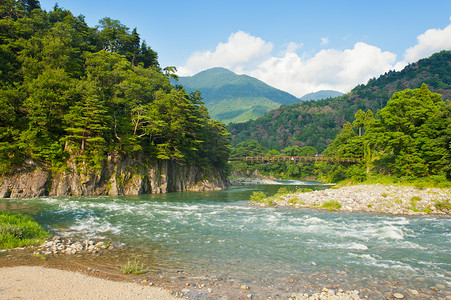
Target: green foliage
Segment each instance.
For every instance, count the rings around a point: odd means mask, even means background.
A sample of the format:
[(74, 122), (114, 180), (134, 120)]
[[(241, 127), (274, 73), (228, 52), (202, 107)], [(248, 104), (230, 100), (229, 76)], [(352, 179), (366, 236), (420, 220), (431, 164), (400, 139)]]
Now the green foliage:
[(438, 201), (435, 203), (435, 207), (439, 210), (451, 210), (451, 199), (443, 199), (445, 200)]
[(299, 188), (299, 186), (296, 190), (296, 193), (306, 193), (314, 191), (312, 190), (314, 189), (306, 188)]
[(37, 222), (33, 220), (30, 216), (8, 213), (10, 212), (0, 212), (0, 249), (7, 249), (32, 245), (43, 241), (48, 235)]
[(267, 196), (265, 193), (261, 192), (252, 192), (254, 193), (250, 196), (250, 200), (253, 202), (261, 202), (268, 197)]
[(148, 272), (148, 268), (145, 267), (144, 264), (143, 264), (136, 260), (128, 260), (126, 264), (121, 267), (121, 270), (123, 274), (132, 274), (138, 275), (143, 274)]
[(417, 206), (418, 202), (422, 200), (421, 197), (417, 196), (415, 196), (410, 199), (411, 203), (411, 205), (410, 209), (414, 210), (415, 211), (417, 210)]
[(444, 138), (451, 125), (451, 118), (447, 111), (448, 104), (441, 101), (441, 95), (430, 92), (425, 83), (418, 89), (412, 90), (408, 89), (394, 94), (392, 98), (383, 109), (379, 110), (375, 119), (370, 110), (366, 113), (360, 110), (356, 113), (354, 127), (349, 123), (345, 124), (342, 131), (322, 154), (327, 156), (348, 157), (362, 158), (362, 163), (350, 165), (342, 163), (336, 163), (331, 166), (324, 163), (317, 163), (323, 178), (328, 181), (336, 182), (349, 178), (357, 182), (366, 180), (371, 176), (370, 172), (394, 176), (400, 181), (405, 180), (411, 182), (418, 178), (430, 178), (429, 181), (437, 180), (446, 182), (443, 173), (450, 179), (449, 168), (450, 151), (449, 149), (448, 138)]
[(335, 210), (339, 210), (341, 208), (341, 204), (336, 200), (333, 200), (323, 203), (321, 207), (331, 211)]
[(276, 204), (276, 197), (281, 195), (277, 195), (270, 197), (268, 197), (265, 193), (261, 192), (253, 192), (253, 193), (250, 197), (250, 201), (253, 203), (262, 204), (268, 206), (272, 206)]
[[(299, 179), (305, 177), (312, 176), (317, 172), (314, 166), (314, 162), (305, 162), (299, 163), (288, 161), (284, 162), (274, 162), (269, 164), (265, 164), (256, 162), (232, 162), (231, 164), (232, 172), (245, 176), (249, 176), (255, 172), (267, 176), (271, 176), (276, 178)], [(263, 156), (270, 156), (279, 155), (279, 152), (275, 150), (269, 150), (260, 145), (256, 140), (251, 140), (239, 144), (234, 148), (231, 149), (231, 157), (238, 157)], [(294, 146), (283, 149), (280, 155), (287, 156), (313, 156), (317, 154), (317, 150), (312, 146), (302, 147)]]
[(280, 195), (281, 196), (286, 195), (290, 193), (288, 189), (286, 188), (288, 187), (282, 187), (280, 188), (279, 188), (276, 194), (276, 195)]
[(403, 91), (395, 93), (385, 108), (379, 111), (377, 115), (377, 121), (367, 134), (370, 142), (373, 146), (375, 151), (379, 153), (380, 157), (378, 167), (384, 172), (405, 177), (423, 177), (440, 174), (447, 163), (448, 151), (440, 142), (441, 137), (451, 121), (447, 118), (441, 118), (439, 114), (443, 103), (439, 94), (431, 93), (424, 83), (420, 89)]
[(141, 40), (136, 30), (131, 30), (118, 21), (107, 18), (102, 19), (96, 28), (90, 28), (81, 16), (75, 17), (68, 11), (56, 7), (48, 13), (33, 4), (22, 6), (16, 1), (10, 1), (0, 7), (0, 15), (5, 16), (0, 22), (0, 174), (13, 170), (28, 158), (56, 169), (64, 168), (68, 159), (72, 159), (85, 168), (100, 168), (111, 153), (118, 153), (125, 156), (142, 154), (150, 160), (155, 159), (173, 160), (181, 164), (196, 164), (203, 167), (214, 167), (226, 171), (229, 152), (229, 135), (222, 124), (211, 119), (203, 103), (199, 93), (188, 94), (181, 86), (172, 86), (167, 75), (175, 68), (160, 69), (156, 53)]
[[(343, 125), (348, 122), (353, 123), (356, 118), (355, 116), (358, 111), (366, 112), (370, 110), (375, 113), (385, 106), (395, 92), (399, 92), (405, 89), (417, 89), (422, 83), (426, 83), (432, 92), (441, 93), (444, 100), (450, 100), (451, 80), (451, 51), (442, 51), (408, 66), (400, 72), (391, 71), (382, 75), (377, 79), (372, 79), (365, 85), (360, 85), (356, 87), (349, 93), (340, 97), (311, 101), (305, 101), (297, 104), (283, 105), (279, 108), (268, 113), (256, 120), (238, 124), (230, 124), (226, 127), (232, 136), (232, 146), (251, 139), (257, 140), (263, 147), (270, 149), (281, 150), (289, 146), (314, 146), (321, 154), (340, 131)], [(355, 124), (357, 134), (360, 128), (363, 136), (363, 128)]]

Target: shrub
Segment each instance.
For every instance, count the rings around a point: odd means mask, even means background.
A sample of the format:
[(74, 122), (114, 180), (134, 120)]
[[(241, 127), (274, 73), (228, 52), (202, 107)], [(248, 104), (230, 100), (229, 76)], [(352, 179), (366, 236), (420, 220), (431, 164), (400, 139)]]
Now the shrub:
[(439, 210), (451, 210), (451, 200), (449, 199), (443, 199), (445, 200), (438, 201), (436, 202), (435, 207)]
[(322, 204), (322, 207), (326, 209), (331, 211), (334, 210), (339, 210), (341, 208), (341, 204), (336, 200), (332, 200), (327, 202), (326, 202)]
[(287, 188), (288, 187), (282, 187), (280, 188), (279, 188), (276, 194), (277, 195), (285, 195), (289, 194), (289, 192)]
[(415, 196), (411, 198), (411, 208), (414, 209), (418, 206), (417, 205), (418, 201), (421, 201), (422, 199), (422, 198), (418, 196)]
[(250, 196), (250, 200), (253, 202), (263, 202), (263, 200), (268, 196), (265, 193), (261, 192), (252, 192), (254, 193)]
[(37, 222), (32, 217), (24, 215), (7, 212), (0, 212), (0, 249), (7, 249), (27, 246), (39, 243), (49, 236)]
[(296, 191), (298, 193), (303, 193), (312, 192), (313, 190), (314, 189), (306, 188), (297, 188)]
[(294, 205), (297, 203), (297, 198), (292, 197), (292, 199), (291, 197), (288, 201), (289, 204)]

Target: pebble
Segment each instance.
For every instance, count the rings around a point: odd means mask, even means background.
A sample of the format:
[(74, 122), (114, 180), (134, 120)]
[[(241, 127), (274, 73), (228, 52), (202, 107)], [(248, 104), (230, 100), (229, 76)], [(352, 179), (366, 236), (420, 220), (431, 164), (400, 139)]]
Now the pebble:
[[(296, 203), (294, 207), (300, 207), (319, 208), (325, 203), (331, 200), (337, 200), (341, 206), (339, 210), (352, 212), (357, 211), (375, 212), (399, 215), (425, 215), (429, 213), (436, 214), (451, 214), (451, 210), (438, 210), (435, 206), (436, 201), (448, 200), (451, 196), (451, 189), (441, 188), (429, 188), (421, 189), (410, 186), (399, 186), (378, 184), (366, 185), (362, 185), (346, 186), (335, 189), (331, 189), (301, 193), (295, 193), (279, 197), (275, 199), (277, 206), (288, 206), (295, 201)], [(416, 200), (414, 205), (412, 200), (415, 196)], [(254, 203), (258, 206), (262, 203)]]
[(91, 240), (77, 241), (73, 241), (67, 238), (66, 239), (56, 236), (51, 239), (47, 240), (38, 247), (38, 251), (34, 254), (53, 255), (62, 254), (73, 255), (79, 253), (89, 253), (94, 254), (99, 253), (106, 249), (113, 250), (122, 247), (122, 244), (121, 246), (114, 244), (105, 243), (101, 241), (96, 242)]
[(404, 297), (404, 295), (400, 293), (395, 293), (393, 294), (394, 298), (399, 299), (403, 299)]
[(321, 291), (321, 292), (310, 295), (308, 293), (300, 294), (302, 293), (296, 294), (291, 294), (290, 298), (294, 299), (305, 300), (331, 299), (338, 299), (357, 300), (361, 299), (358, 294), (359, 294), (359, 291), (355, 290), (349, 291), (345, 291), (341, 289), (339, 289), (336, 293), (334, 290), (324, 287)]
[(243, 290), (248, 290), (251, 288), (249, 286), (245, 285), (241, 285), (240, 289), (241, 288)]
[(416, 290), (413, 289), (409, 292), (411, 292), (411, 294), (415, 296), (419, 296), (419, 292)]

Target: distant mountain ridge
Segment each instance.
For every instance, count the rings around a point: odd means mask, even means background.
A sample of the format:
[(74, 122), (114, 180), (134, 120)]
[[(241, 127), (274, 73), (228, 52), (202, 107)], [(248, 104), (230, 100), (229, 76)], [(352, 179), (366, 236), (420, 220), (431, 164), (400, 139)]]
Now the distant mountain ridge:
[(287, 105), (300, 102), (300, 99), (288, 93), (272, 87), (257, 79), (246, 75), (238, 75), (227, 69), (218, 67), (206, 70), (192, 76), (186, 77), (179, 77), (179, 84), (183, 86), (189, 93), (198, 90), (201, 92), (205, 105), (209, 111), (212, 118), (227, 124), (231, 122), (235, 123), (244, 122), (263, 116), (266, 112), (277, 108), (281, 105)]
[(300, 100), (304, 101), (313, 100), (318, 100), (330, 98), (338, 97), (343, 95), (343, 93), (337, 91), (331, 90), (320, 90), (320, 91), (309, 93), (301, 97)]
[(426, 83), (429, 89), (433, 92), (441, 94), (443, 100), (451, 100), (451, 51), (444, 50), (429, 57), (408, 65), (401, 71), (391, 71), (382, 75), (378, 78), (370, 79), (366, 85), (359, 85), (350, 92), (340, 97), (320, 100), (312, 100), (290, 105), (285, 105), (266, 114), (257, 120), (239, 124), (230, 124), (226, 127), (232, 136), (232, 147), (243, 141), (256, 140), (261, 145), (268, 149), (280, 150), (288, 146), (314, 146), (321, 153), (341, 130), (343, 123), (354, 121), (354, 116), (359, 109), (366, 111), (370, 109), (375, 113), (385, 106), (395, 92), (422, 87), (422, 83)]

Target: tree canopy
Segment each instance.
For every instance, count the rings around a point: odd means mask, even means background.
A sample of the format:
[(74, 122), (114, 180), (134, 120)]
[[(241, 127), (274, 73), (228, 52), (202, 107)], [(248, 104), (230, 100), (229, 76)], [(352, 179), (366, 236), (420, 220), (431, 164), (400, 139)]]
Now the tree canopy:
[[(0, 173), (9, 172), (29, 158), (56, 168), (64, 167), (70, 158), (87, 166), (97, 167), (112, 153), (128, 156), (137, 154), (150, 159), (174, 160), (179, 163), (196, 164), (224, 168), (229, 154), (229, 136), (223, 125), (211, 119), (201, 100), (200, 93), (188, 94), (182, 87), (171, 85), (168, 72), (161, 69), (157, 60), (157, 54), (139, 36), (136, 29), (131, 30), (116, 20), (104, 17), (94, 29), (89, 27), (82, 16), (74, 17), (71, 12), (55, 6), (51, 12), (42, 11), (38, 1), (22, 1), (5, 0), (0, 6), (0, 106)], [(173, 71), (173, 66), (166, 69)]]
[(442, 96), (429, 90), (425, 83), (418, 89), (408, 89), (395, 93), (384, 108), (378, 111), (375, 118), (370, 110), (365, 113), (361, 111), (357, 112), (353, 125), (346, 123), (340, 133), (324, 152), (324, 154), (333, 156), (362, 158), (362, 163), (358, 165), (348, 165), (341, 163), (336, 163), (332, 167), (323, 165), (321, 171), (330, 181), (335, 181), (350, 178), (363, 179), (371, 170), (377, 174), (385, 174), (399, 177), (412, 178), (425, 177), (433, 175), (443, 175), (451, 179), (450, 165), (451, 167), (450, 134), (451, 122), (450, 101), (442, 101)]

